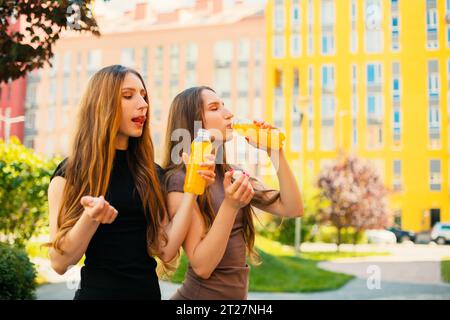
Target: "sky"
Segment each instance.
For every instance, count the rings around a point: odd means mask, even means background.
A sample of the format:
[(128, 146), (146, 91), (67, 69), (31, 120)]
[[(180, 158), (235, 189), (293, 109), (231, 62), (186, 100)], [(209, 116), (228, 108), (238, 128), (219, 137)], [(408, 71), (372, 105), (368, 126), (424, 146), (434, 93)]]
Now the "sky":
[[(189, 6), (194, 4), (196, 0), (163, 0), (165, 1), (157, 0), (111, 0), (106, 2), (101, 0), (96, 0), (95, 5), (95, 14), (101, 15), (109, 17), (113, 17), (118, 15), (125, 10), (129, 10), (134, 8), (136, 3), (141, 2), (147, 2), (158, 11), (164, 12), (165, 11), (170, 11), (177, 8)], [(244, 0), (245, 2), (250, 3), (265, 3), (267, 0)], [(225, 6), (232, 4), (235, 0), (224, 0)]]

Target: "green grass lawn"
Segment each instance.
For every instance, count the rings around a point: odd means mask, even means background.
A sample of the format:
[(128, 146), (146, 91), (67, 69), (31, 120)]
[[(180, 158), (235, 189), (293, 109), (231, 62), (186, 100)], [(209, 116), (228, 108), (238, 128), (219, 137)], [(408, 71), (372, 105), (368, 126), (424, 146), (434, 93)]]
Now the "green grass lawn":
[[(293, 247), (281, 245), (280, 243), (258, 236), (256, 237), (256, 246), (262, 260), (262, 264), (258, 266), (251, 266), (249, 289), (251, 291), (282, 292), (312, 292), (332, 290), (338, 289), (354, 278), (353, 276), (326, 271), (317, 267), (318, 261), (330, 260), (340, 258), (372, 256), (375, 255), (385, 255), (388, 253), (362, 252), (321, 252), (301, 253), (299, 257), (295, 255)], [(187, 258), (182, 254), (179, 267), (172, 278), (172, 282), (182, 283), (187, 267)]]
[(450, 257), (445, 257), (441, 263), (441, 272), (443, 281), (450, 283)]

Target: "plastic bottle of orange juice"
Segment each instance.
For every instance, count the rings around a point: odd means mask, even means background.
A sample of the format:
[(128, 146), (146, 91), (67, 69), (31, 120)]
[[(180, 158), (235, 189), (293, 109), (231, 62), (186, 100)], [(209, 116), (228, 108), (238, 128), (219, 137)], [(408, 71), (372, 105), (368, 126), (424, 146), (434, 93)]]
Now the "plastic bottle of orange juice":
[(233, 122), (232, 127), (239, 135), (244, 136), (248, 136), (249, 138), (257, 143), (258, 148), (262, 147), (267, 149), (278, 150), (282, 148), (285, 140), (285, 134), (281, 130), (277, 129), (265, 129), (259, 128), (256, 124), (249, 120), (245, 119), (238, 119)]
[(199, 164), (205, 161), (204, 155), (211, 154), (212, 148), (212, 144), (210, 139), (210, 135), (208, 131), (204, 129), (199, 129), (196, 137), (193, 141), (191, 145), (191, 152), (187, 169), (185, 180), (184, 188), (184, 192), (187, 192), (199, 195), (203, 194), (205, 190), (205, 181), (196, 171), (203, 169)]

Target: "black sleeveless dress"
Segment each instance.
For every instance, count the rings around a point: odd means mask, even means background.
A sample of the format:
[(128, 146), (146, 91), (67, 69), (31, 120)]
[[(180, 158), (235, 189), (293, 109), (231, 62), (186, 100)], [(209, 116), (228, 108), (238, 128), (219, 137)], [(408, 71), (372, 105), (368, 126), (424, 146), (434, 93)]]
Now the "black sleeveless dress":
[[(130, 170), (127, 163), (126, 150), (117, 150), (111, 175), (110, 183), (105, 198), (118, 212), (118, 216), (112, 224), (100, 224), (90, 242), (85, 255), (85, 263), (81, 270), (81, 279), (80, 286), (75, 295), (74, 300), (97, 299), (140, 299), (160, 300), (161, 296), (156, 269), (157, 264), (154, 258), (148, 255), (146, 241), (147, 219)], [(67, 158), (57, 168), (52, 177), (59, 176), (64, 177), (64, 168)], [(155, 163), (160, 181), (164, 171)]]

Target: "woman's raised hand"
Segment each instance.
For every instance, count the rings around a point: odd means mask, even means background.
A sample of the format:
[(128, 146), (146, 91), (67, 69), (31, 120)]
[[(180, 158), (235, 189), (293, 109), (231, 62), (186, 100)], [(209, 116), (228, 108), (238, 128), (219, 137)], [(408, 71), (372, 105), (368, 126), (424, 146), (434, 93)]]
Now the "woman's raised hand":
[[(215, 158), (214, 154), (207, 154), (209, 155), (205, 155), (205, 162), (201, 163), (200, 164), (200, 170), (197, 171), (201, 177), (205, 180), (206, 184), (206, 187), (214, 183), (215, 179)], [(183, 152), (182, 157), (184, 164), (187, 166), (189, 162), (189, 156), (187, 153)]]
[(254, 195), (254, 191), (248, 174), (243, 174), (238, 177), (234, 182), (232, 182), (233, 170), (229, 170), (231, 171), (226, 172), (224, 178), (225, 199), (234, 209), (239, 209), (249, 204), (252, 199)]
[(116, 218), (119, 212), (105, 200), (103, 196), (98, 197), (86, 196), (82, 196), (80, 203), (84, 208), (87, 215), (92, 219), (97, 222), (104, 224), (111, 224)]

